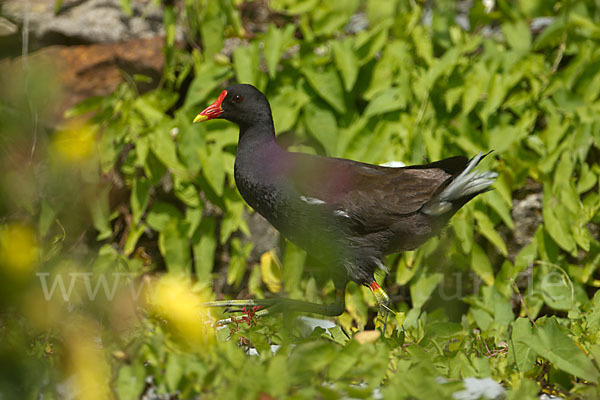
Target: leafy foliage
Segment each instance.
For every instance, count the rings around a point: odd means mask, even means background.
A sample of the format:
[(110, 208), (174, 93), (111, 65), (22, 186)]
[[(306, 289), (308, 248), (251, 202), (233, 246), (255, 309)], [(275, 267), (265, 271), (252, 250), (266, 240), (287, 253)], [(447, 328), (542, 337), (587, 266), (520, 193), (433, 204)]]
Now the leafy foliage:
[[(1, 295), (2, 307), (11, 312), (0, 319), (8, 337), (0, 347), (2, 360), (16, 360), (22, 372), (35, 362), (36, 390), (56, 398), (56, 388), (43, 382), (77, 376), (78, 354), (87, 354), (89, 338), (56, 322), (68, 315), (64, 302), (45, 304), (38, 287), (9, 271), (39, 269), (55, 277), (68, 270), (131, 274), (139, 285), (159, 272), (194, 278), (188, 289), (205, 300), (221, 296), (271, 297), (276, 293), (312, 301), (332, 301), (333, 285), (309, 274), (311, 258), (290, 243), (257, 259), (253, 253), (247, 207), (236, 190), (232, 172), (238, 128), (221, 120), (192, 127), (191, 120), (230, 82), (251, 83), (267, 94), (282, 141), (292, 135), (293, 149), (374, 163), (396, 160), (411, 164), (453, 155), (495, 150), (484, 167), (500, 172), (493, 191), (478, 197), (455, 216), (447, 232), (416, 251), (387, 258), (391, 273), (377, 278), (392, 296), (396, 313), (382, 338), (360, 338), (372, 327), (374, 299), (367, 289), (349, 284), (346, 309), (334, 328), (302, 331), (298, 322), (250, 316), (216, 332), (216, 340), (196, 340), (198, 335), (212, 335), (187, 324), (196, 317), (184, 295), (166, 296), (161, 307), (123, 303), (146, 310), (142, 319), (121, 329), (109, 300), (78, 301), (83, 322), (69, 316), (70, 325), (88, 327), (103, 342), (96, 369), (89, 373), (120, 398), (138, 398), (142, 392), (178, 393), (181, 398), (337, 398), (341, 397), (448, 398), (461, 389), (463, 377), (493, 378), (508, 388), (508, 399), (535, 398), (540, 391), (595, 398), (600, 374), (600, 296), (594, 295), (599, 264), (600, 89), (598, 30), (600, 11), (592, 1), (497, 3), (490, 12), (477, 1), (466, 15), (459, 15), (455, 2), (441, 1), (433, 9), (398, 1), (350, 1), (272, 0), (268, 25), (253, 33), (242, 10), (259, 2), (186, 0), (179, 16), (174, 6), (164, 5), (166, 60), (163, 82), (155, 90), (138, 94), (135, 77), (107, 97), (88, 99), (67, 113), (70, 118), (95, 113), (84, 125), (62, 130), (82, 141), (97, 137), (97, 153), (84, 153), (85, 146), (47, 148), (52, 171), (40, 196), (15, 188), (14, 173), (1, 181), (2, 188), (17, 193), (0, 204), (9, 217), (0, 237), (4, 285), (17, 287)], [(81, 258), (76, 232), (87, 232), (73, 216), (89, 214), (95, 237), (86, 237), (87, 254)], [(1, 131), (27, 127), (8, 106), (2, 106)], [(191, 52), (176, 46), (173, 30), (178, 18), (186, 23)], [(16, 237), (26, 253), (40, 249), (39, 264), (26, 257), (14, 258)], [(22, 394), (22, 388), (2, 377), (0, 389), (8, 396)], [(56, 319), (39, 317), (30, 307), (38, 305), (54, 310)], [(541, 31), (531, 31), (539, 17), (553, 17)], [(525, 219), (513, 206), (533, 203)], [(76, 385), (89, 391), (98, 383), (91, 378)], [(31, 348), (35, 350), (20, 358), (8, 350)], [(54, 354), (67, 355), (58, 373)], [(467, 17), (469, 29), (460, 28), (455, 21)], [(223, 51), (237, 38), (240, 44), (231, 51)], [(525, 243), (515, 238), (529, 228)], [(104, 322), (106, 308), (114, 320)], [(74, 287), (83, 299), (85, 287)], [(23, 386), (28, 378), (13, 380)]]

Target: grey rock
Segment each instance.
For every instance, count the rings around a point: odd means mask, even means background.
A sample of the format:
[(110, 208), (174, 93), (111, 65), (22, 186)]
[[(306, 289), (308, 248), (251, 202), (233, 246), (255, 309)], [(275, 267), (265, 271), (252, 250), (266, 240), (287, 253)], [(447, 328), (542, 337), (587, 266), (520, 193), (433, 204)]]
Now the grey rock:
[(542, 193), (531, 193), (521, 200), (514, 200), (513, 202), (512, 217), (515, 224), (514, 233), (514, 240), (518, 245), (523, 246), (528, 245), (538, 226), (542, 221)]
[(260, 257), (263, 253), (273, 249), (278, 249), (279, 241), (279, 233), (263, 216), (255, 212), (245, 216), (249, 228), (252, 236), (249, 239), (254, 245), (250, 258), (250, 262), (256, 262), (260, 260)]
[[(22, 22), (27, 18), (30, 31), (38, 41), (44, 44), (51, 44), (71, 41), (73, 43), (106, 43), (141, 38), (147, 38), (164, 33), (162, 26), (162, 10), (152, 2), (146, 1), (132, 1), (132, 12), (129, 17), (123, 10), (119, 0), (101, 0), (65, 1), (57, 14), (54, 13), (55, 0), (7, 0), (3, 7), (3, 13), (11, 19)], [(181, 39), (183, 35), (183, 30), (179, 27), (177, 33), (177, 39)]]

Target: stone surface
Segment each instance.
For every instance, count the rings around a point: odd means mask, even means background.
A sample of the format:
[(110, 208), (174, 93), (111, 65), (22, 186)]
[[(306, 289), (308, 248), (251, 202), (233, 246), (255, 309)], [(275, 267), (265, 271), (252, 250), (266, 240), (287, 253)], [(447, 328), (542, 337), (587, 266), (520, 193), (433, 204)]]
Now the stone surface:
[(531, 193), (521, 200), (514, 200), (513, 202), (512, 217), (515, 224), (514, 233), (514, 240), (520, 247), (527, 245), (531, 240), (537, 228), (542, 221), (542, 193)]
[[(164, 34), (162, 26), (162, 10), (149, 0), (132, 0), (131, 15), (127, 15), (121, 6), (120, 0), (64, 0), (58, 14), (54, 12), (56, 0), (5, 0), (3, 7), (3, 13), (8, 17), (24, 25), (26, 20), (34, 40), (38, 41), (40, 46), (55, 44), (107, 43), (139, 38), (148, 38), (160, 34)], [(178, 39), (182, 38), (182, 29), (178, 30)]]
[[(66, 46), (50, 46), (27, 56), (27, 63), (32, 70), (52, 70), (56, 72), (56, 77), (59, 88), (61, 101), (57, 104), (55, 114), (52, 119), (59, 120), (65, 111), (79, 102), (89, 97), (106, 95), (112, 92), (123, 79), (123, 74), (142, 74), (152, 77), (151, 87), (157, 84), (160, 78), (164, 61), (164, 56), (162, 51), (163, 39), (157, 36), (152, 38), (132, 40), (125, 42), (105, 44)], [(21, 57), (0, 61), (0, 81), (4, 80), (21, 73), (23, 66)], [(140, 87), (141, 92), (149, 88)]]
[(256, 212), (244, 215), (251, 233), (251, 237), (249, 239), (254, 245), (249, 262), (257, 262), (260, 260), (260, 256), (265, 252), (274, 249), (278, 250), (279, 244), (279, 233), (266, 219)]

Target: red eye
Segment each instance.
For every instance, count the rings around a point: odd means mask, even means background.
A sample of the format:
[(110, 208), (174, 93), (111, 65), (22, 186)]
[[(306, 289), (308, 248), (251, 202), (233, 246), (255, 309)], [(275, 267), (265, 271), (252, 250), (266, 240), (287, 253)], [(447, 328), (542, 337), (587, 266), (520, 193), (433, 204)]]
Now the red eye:
[(242, 101), (242, 97), (239, 95), (235, 95), (232, 100), (236, 103), (240, 103)]

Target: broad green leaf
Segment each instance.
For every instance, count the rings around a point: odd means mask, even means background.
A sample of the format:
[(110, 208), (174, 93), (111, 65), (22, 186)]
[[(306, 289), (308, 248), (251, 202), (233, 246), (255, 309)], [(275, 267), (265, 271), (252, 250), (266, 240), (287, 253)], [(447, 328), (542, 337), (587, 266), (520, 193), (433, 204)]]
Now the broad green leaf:
[(484, 199), (494, 210), (500, 217), (506, 226), (510, 229), (514, 229), (514, 223), (512, 219), (510, 208), (513, 205), (508, 205), (497, 191), (493, 190), (485, 194)]
[(393, 111), (395, 111), (406, 108), (407, 102), (407, 88), (397, 88), (393, 87), (385, 90), (376, 96), (367, 106), (364, 112), (364, 117), (370, 117), (374, 115), (378, 115)]
[(220, 87), (222, 82), (228, 79), (233, 75), (233, 71), (229, 65), (223, 66), (210, 61), (208, 61), (200, 64), (187, 92), (183, 108), (191, 111), (188, 117), (191, 122), (196, 114), (209, 104), (203, 104), (207, 101), (215, 100), (219, 93), (214, 93), (214, 99), (208, 99), (209, 95), (213, 94), (216, 88)]
[(138, 224), (148, 204), (150, 191), (150, 183), (145, 177), (141, 177), (134, 180), (130, 198), (131, 209), (133, 221), (133, 224)]
[(354, 52), (351, 39), (346, 39), (344, 42), (334, 41), (332, 45), (335, 62), (337, 67), (340, 71), (343, 79), (346, 92), (350, 92), (354, 86), (359, 71), (358, 61)]
[(220, 5), (220, 2), (211, 1), (203, 3), (207, 5), (203, 9), (204, 14), (199, 27), (201, 32), (203, 49), (205, 53), (209, 57), (221, 51), (224, 41), (225, 23)]
[(251, 84), (258, 87), (259, 71), (257, 67), (259, 65), (260, 59), (258, 43), (255, 42), (247, 46), (240, 46), (235, 49), (233, 53), (233, 57), (234, 67), (238, 83), (244, 83)]
[(283, 31), (279, 29), (273, 24), (269, 24), (269, 27), (264, 39), (264, 46), (263, 51), (269, 76), (272, 80), (276, 76), (278, 63), (279, 63), (282, 54), (285, 49), (285, 44), (290, 41), (295, 29), (294, 25), (290, 24), (286, 26)]
[(40, 237), (44, 237), (48, 232), (50, 228), (55, 221), (56, 216), (58, 212), (51, 206), (47, 200), (43, 199), (41, 202), (40, 209), (38, 225), (38, 229)]
[(283, 284), (286, 292), (291, 294), (299, 292), (300, 281), (304, 267), (304, 261), (307, 254), (291, 242), (287, 241), (286, 244), (282, 262), (283, 266), (282, 268), (283, 276)]
[(191, 254), (190, 243), (187, 234), (189, 228), (187, 224), (181, 220), (171, 219), (165, 225), (159, 234), (158, 241), (158, 247), (167, 267), (167, 271), (179, 274), (189, 274), (191, 271)]
[(171, 353), (168, 357), (165, 367), (165, 379), (170, 391), (177, 391), (179, 383), (182, 379), (184, 374), (184, 363), (182, 358), (175, 353)]
[(107, 186), (106, 188), (102, 189), (98, 195), (90, 201), (89, 206), (93, 224), (98, 233), (96, 239), (99, 240), (109, 239), (112, 235), (112, 229), (110, 225), (109, 195), (110, 187)]
[(469, 254), (471, 252), (473, 241), (473, 229), (474, 227), (473, 222), (473, 218), (470, 209), (465, 208), (457, 213), (452, 219), (452, 226), (457, 236), (462, 249), (465, 254)]
[(518, 51), (525, 52), (530, 49), (531, 43), (531, 35), (530, 31), (529, 26), (525, 21), (521, 20), (513, 23), (507, 22), (502, 25), (502, 31), (505, 37), (507, 42), (511, 48)]
[(572, 309), (575, 301), (573, 284), (564, 270), (561, 268), (548, 263), (543, 263), (543, 269), (544, 273), (542, 278), (540, 287), (543, 299), (546, 304), (554, 309), (559, 310), (567, 311)]
[(368, 31), (359, 32), (356, 36), (355, 45), (355, 51), (359, 59), (359, 63), (361, 66), (367, 63), (376, 56), (377, 53), (383, 49), (389, 39), (388, 30), (388, 24), (381, 24)]
[(346, 112), (345, 97), (341, 82), (339, 76), (333, 68), (325, 68), (324, 71), (318, 71), (312, 68), (303, 67), (301, 70), (303, 74), (312, 88), (319, 96), (335, 109), (338, 113), (343, 114)]
[(293, 128), (298, 118), (301, 108), (311, 101), (310, 97), (305, 92), (299, 88), (300, 84), (298, 88), (294, 88), (290, 86), (283, 86), (278, 93), (270, 100), (274, 122), (276, 132), (282, 132), (287, 131)]
[(417, 55), (420, 56), (430, 66), (433, 62), (433, 44), (429, 33), (423, 25), (417, 25), (413, 31), (411, 35), (414, 43)]
[(488, 215), (476, 209), (473, 213), (478, 225), (479, 230), (505, 257), (508, 253), (507, 248), (502, 238), (495, 229), (493, 224), (491, 220)]
[(337, 147), (338, 129), (335, 114), (323, 103), (308, 103), (303, 110), (304, 119), (303, 120), (312, 136), (323, 146), (329, 156), (337, 156)]
[(418, 277), (417, 280), (412, 282), (410, 286), (411, 299), (412, 299), (414, 309), (415, 308), (421, 308), (431, 296), (433, 292), (439, 285), (443, 278), (443, 274), (439, 273), (427, 274), (426, 272), (422, 272)]
[(130, 225), (123, 251), (126, 256), (130, 255), (135, 251), (137, 243), (139, 239), (146, 229), (145, 224), (134, 225)]
[(600, 373), (589, 357), (585, 354), (569, 336), (562, 331), (555, 317), (551, 317), (543, 325), (537, 324), (533, 335), (529, 337), (522, 337), (519, 341), (523, 343), (537, 353), (538, 356), (546, 359), (555, 365), (557, 368), (575, 376), (593, 382), (597, 382), (600, 378)]
[(196, 275), (199, 281), (204, 282), (209, 281), (213, 268), (215, 251), (217, 247), (217, 241), (215, 229), (216, 225), (215, 219), (211, 217), (204, 217), (201, 222), (198, 228), (195, 232), (192, 238), (192, 247), (193, 251)]
[(150, 208), (146, 216), (146, 222), (150, 228), (158, 232), (162, 231), (170, 220), (179, 220), (183, 219), (183, 215), (179, 209), (172, 204), (163, 202), (154, 202)]
[(150, 147), (153, 153), (160, 162), (173, 173), (184, 174), (185, 168), (178, 159), (174, 142), (166, 129), (157, 129), (150, 135)]
[(529, 371), (534, 367), (536, 358), (535, 352), (525, 344), (522, 342), (525, 340), (531, 340), (533, 333), (533, 329), (530, 322), (527, 318), (517, 318), (513, 324), (509, 343), (508, 356), (509, 362), (516, 362), (517, 370), (522, 373)]
[(121, 364), (117, 372), (114, 386), (118, 394), (120, 399), (133, 399), (138, 398), (143, 393), (145, 384), (144, 378), (146, 374), (142, 363), (136, 360), (131, 364)]
[(240, 285), (246, 272), (247, 260), (252, 250), (253, 246), (251, 242), (242, 243), (239, 238), (234, 238), (231, 243), (231, 258), (228, 270), (227, 271), (227, 284), (237, 287)]
[(216, 146), (206, 146), (208, 147), (198, 149), (198, 153), (200, 158), (203, 174), (217, 195), (221, 196), (223, 194), (225, 179), (225, 170), (223, 154), (220, 148)]
[(544, 226), (546, 231), (555, 242), (564, 250), (572, 254), (576, 253), (576, 245), (574, 240), (569, 231), (568, 227), (569, 221), (561, 220), (556, 216), (554, 208), (556, 207), (556, 199), (553, 197), (551, 188), (548, 183), (544, 185), (543, 206), (543, 210)]
[(472, 251), (471, 256), (471, 268), (486, 284), (490, 286), (494, 284), (494, 275), (492, 267), (488, 257), (483, 250), (477, 243), (473, 243)]

